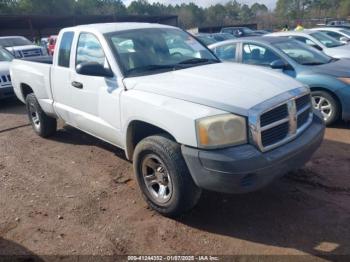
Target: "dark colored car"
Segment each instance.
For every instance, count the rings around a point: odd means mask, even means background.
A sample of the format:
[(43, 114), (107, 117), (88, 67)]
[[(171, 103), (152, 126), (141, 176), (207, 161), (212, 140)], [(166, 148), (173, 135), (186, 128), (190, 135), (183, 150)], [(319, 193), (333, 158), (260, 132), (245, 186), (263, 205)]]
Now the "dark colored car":
[(228, 33), (233, 35), (238, 38), (240, 37), (257, 36), (261, 36), (262, 34), (255, 31), (247, 27), (226, 27), (228, 28), (223, 28), (221, 31), (221, 33)]

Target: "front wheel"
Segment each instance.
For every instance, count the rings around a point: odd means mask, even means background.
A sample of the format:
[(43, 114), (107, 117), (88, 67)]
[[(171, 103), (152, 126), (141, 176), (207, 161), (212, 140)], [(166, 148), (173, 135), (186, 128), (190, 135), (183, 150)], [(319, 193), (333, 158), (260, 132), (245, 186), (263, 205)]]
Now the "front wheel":
[(339, 117), (340, 111), (340, 109), (338, 103), (334, 98), (332, 95), (327, 92), (323, 91), (313, 91), (312, 94), (312, 100), (314, 108), (320, 111), (324, 119), (326, 125), (330, 125), (337, 121)]
[(201, 191), (195, 184), (189, 172), (186, 164), (182, 156), (180, 146), (165, 135), (156, 135), (143, 139), (137, 146), (134, 153), (134, 168), (137, 180), (144, 198), (151, 208), (165, 216), (174, 217), (192, 209), (197, 203), (201, 195)]
[(29, 119), (30, 123), (31, 123), (34, 130), (38, 135), (44, 138), (46, 138), (52, 135), (56, 132), (57, 126), (57, 121), (56, 119), (46, 115), (45, 113), (40, 106), (34, 94), (32, 93), (26, 97), (26, 106)]

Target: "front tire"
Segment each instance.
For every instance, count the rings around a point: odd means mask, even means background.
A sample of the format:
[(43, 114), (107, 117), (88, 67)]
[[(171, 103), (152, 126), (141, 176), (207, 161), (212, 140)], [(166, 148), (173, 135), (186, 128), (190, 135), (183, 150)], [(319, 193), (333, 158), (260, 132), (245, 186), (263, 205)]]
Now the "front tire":
[(195, 184), (189, 172), (182, 155), (180, 145), (173, 141), (165, 135), (154, 135), (146, 138), (139, 143), (135, 150), (133, 159), (135, 174), (143, 196), (150, 207), (166, 217), (174, 217), (186, 212), (193, 208), (197, 203), (201, 195), (201, 191)]
[(332, 95), (325, 91), (313, 91), (312, 94), (312, 100), (314, 108), (320, 111), (324, 119), (326, 125), (328, 126), (334, 123), (339, 119), (340, 113), (340, 107), (338, 103), (334, 97)]
[(56, 119), (46, 115), (45, 113), (40, 106), (34, 94), (32, 93), (26, 97), (26, 106), (29, 119), (30, 122), (35, 132), (40, 136), (44, 138), (46, 138), (52, 135), (56, 132), (57, 128), (57, 121)]

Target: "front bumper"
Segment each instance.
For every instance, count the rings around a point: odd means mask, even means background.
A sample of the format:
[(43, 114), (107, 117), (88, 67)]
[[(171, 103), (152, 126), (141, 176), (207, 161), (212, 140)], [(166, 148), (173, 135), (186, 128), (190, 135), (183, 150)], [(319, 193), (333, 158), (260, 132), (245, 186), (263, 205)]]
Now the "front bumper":
[(0, 87), (0, 100), (2, 99), (11, 98), (9, 97), (14, 97), (15, 95), (14, 91), (12, 86), (8, 87)]
[(264, 187), (270, 183), (276, 178), (301, 167), (308, 161), (321, 144), (324, 136), (325, 128), (324, 124), (320, 117), (315, 115), (311, 126), (293, 141), (271, 151), (263, 153), (254, 146), (249, 144), (240, 146), (217, 150), (208, 151), (182, 146), (182, 153), (192, 176), (197, 186), (203, 189), (220, 192), (229, 193), (246, 193), (258, 190)]

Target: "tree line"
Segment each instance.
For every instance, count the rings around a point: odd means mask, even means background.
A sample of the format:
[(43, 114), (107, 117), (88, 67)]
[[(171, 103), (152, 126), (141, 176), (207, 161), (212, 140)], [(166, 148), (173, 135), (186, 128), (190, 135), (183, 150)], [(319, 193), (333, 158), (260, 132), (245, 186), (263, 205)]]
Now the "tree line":
[(241, 1), (233, 0), (229, 1), (225, 4), (217, 4), (204, 8), (193, 3), (177, 5), (167, 5), (159, 3), (150, 3), (146, 0), (135, 0), (128, 7), (120, 0), (0, 0), (0, 15), (21, 14), (52, 15), (114, 15), (118, 16), (131, 15), (167, 15), (174, 14), (179, 16), (179, 25), (184, 28), (189, 28), (201, 26), (217, 26), (241, 23), (257, 23), (262, 27), (274, 27), (281, 26), (287, 23), (292, 26), (299, 21), (315, 18), (323, 18), (327, 17), (338, 18), (344, 18), (350, 15), (350, 0), (278, 0), (276, 6), (275, 10), (269, 10), (264, 4), (256, 3), (250, 6), (240, 3)]

